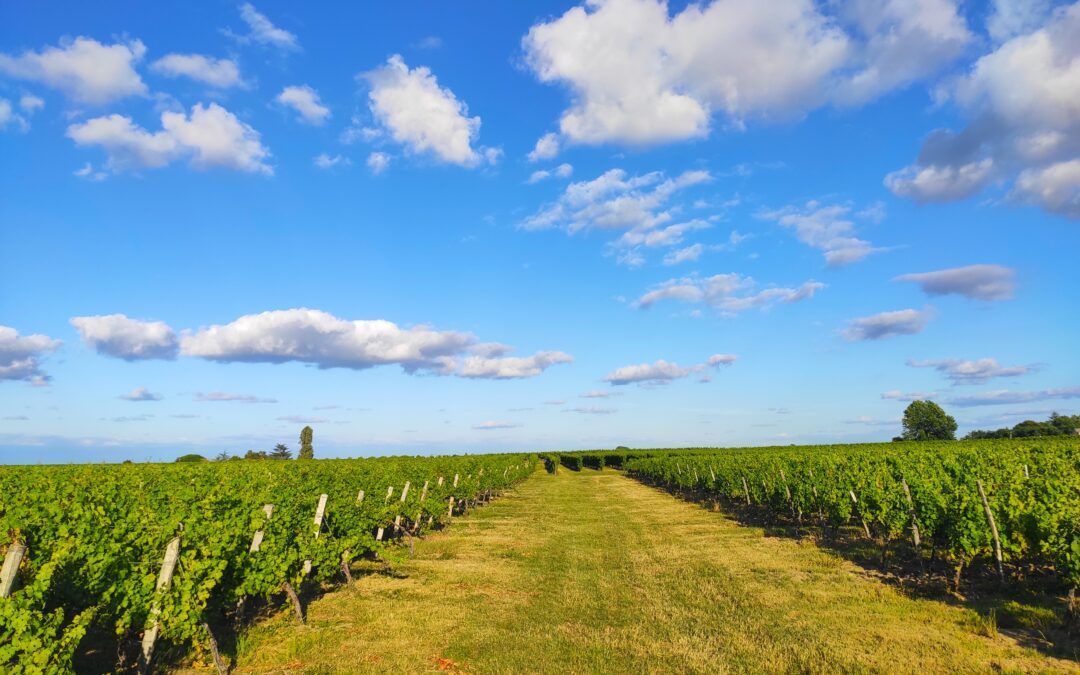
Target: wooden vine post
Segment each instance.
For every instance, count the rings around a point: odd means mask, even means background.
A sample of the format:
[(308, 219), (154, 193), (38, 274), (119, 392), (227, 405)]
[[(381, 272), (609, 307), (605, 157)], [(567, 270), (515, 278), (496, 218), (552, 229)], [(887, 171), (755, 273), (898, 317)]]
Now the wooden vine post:
[[(872, 537), (867, 523), (860, 513), (860, 518), (863, 529), (865, 534), (868, 539), (872, 539)], [(857, 507), (858, 501), (854, 491), (849, 489), (849, 494), (853, 502)]]
[(13, 542), (9, 548), (4, 560), (3, 566), (0, 570), (0, 598), (5, 598), (10, 596), (13, 591), (18, 570), (26, 553), (27, 549), (25, 545), (18, 542)]
[(424, 483), (420, 499), (421, 502), (425, 501), (429, 486), (429, 481), (426, 480)]
[(406, 481), (402, 490), (400, 500), (403, 504), (406, 500), (410, 486), (410, 481)]
[(181, 540), (178, 535), (168, 542), (155, 587), (155, 597), (152, 603), (148, 619), (149, 625), (145, 631), (141, 643), (141, 648), (138, 667), (139, 673), (148, 673), (159, 629), (159, 618), (161, 611), (160, 603), (161, 597), (167, 590), (170, 585), (178, 562)]
[(748, 506), (751, 505), (751, 498), (749, 489), (747, 481), (744, 475), (742, 479), (744, 490), (745, 499)]
[(455, 474), (453, 483), (453, 487), (458, 487), (459, 478), (459, 474)]
[(924, 569), (920, 550), (921, 546), (921, 542), (916, 513), (910, 490), (906, 480), (902, 478), (901, 482), (902, 486), (908, 506), (914, 547), (920, 570)]
[(993, 538), (996, 564), (1000, 580), (1004, 581), (1003, 559), (999, 535), (993, 514), (990, 508), (985, 492), (982, 481), (977, 479), (977, 486), (984, 510), (985, 515), (989, 524)]
[(447, 515), (448, 519), (451, 519), (453, 515), (453, 511), (455, 502), (453, 495), (449, 499), (449, 504), (448, 511)]

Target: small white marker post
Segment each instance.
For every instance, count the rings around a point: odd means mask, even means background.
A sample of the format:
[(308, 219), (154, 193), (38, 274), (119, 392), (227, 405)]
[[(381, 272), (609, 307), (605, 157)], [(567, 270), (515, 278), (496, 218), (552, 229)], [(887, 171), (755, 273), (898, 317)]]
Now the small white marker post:
[(452, 518), (455, 500), (452, 495), (449, 499), (449, 506), (447, 515), (448, 519)]
[(977, 480), (977, 486), (984, 510), (985, 515), (987, 519), (993, 536), (995, 557), (999, 578), (1004, 582), (1003, 559), (999, 535), (995, 520), (986, 496), (983, 485), (982, 480)]
[(384, 534), (384, 529), (383, 527), (379, 527), (377, 531), (376, 540), (377, 541), (382, 541)]
[[(264, 531), (260, 529), (254, 533), (252, 542), (249, 548), (249, 552), (257, 552), (261, 549), (261, 544), (264, 538)], [(271, 517), (274, 508), (274, 504), (264, 504), (263, 509), (267, 521), (269, 521)]]
[(138, 667), (140, 673), (148, 673), (159, 628), (160, 602), (160, 596), (168, 589), (178, 561), (181, 540), (179, 536), (172, 539), (167, 545), (165, 554), (156, 584), (156, 596), (152, 604), (149, 616), (150, 625), (144, 633), (141, 643), (140, 661)]
[(28, 548), (20, 543), (16, 542), (11, 544), (5, 557), (2, 569), (0, 569), (0, 598), (9, 597), (13, 591), (18, 570)]
[(747, 506), (751, 504), (751, 499), (747, 481), (744, 475), (742, 481), (744, 488), (744, 493)]
[(422, 490), (420, 501), (423, 502), (426, 498), (429, 486), (429, 481), (425, 481)]
[(364, 490), (359, 490), (357, 496), (356, 500), (356, 504), (359, 504), (363, 502), (365, 494)]
[[(317, 540), (321, 532), (321, 528), (323, 521), (328, 495), (324, 493), (320, 495), (314, 519), (315, 530), (314, 537)], [(303, 575), (306, 576), (312, 571), (312, 561), (309, 559), (304, 561), (302, 571)]]
[(410, 486), (410, 481), (406, 481), (402, 490), (400, 500), (401, 502), (405, 502), (407, 498), (408, 493)]
[(388, 503), (388, 502), (392, 495), (394, 489), (392, 485), (388, 487), (388, 488), (386, 496), (384, 500), (384, 503)]
[(441, 487), (444, 483), (444, 478), (443, 476), (439, 476), (438, 478), (437, 485)]
[(459, 478), (459, 474), (455, 474), (454, 478), (453, 487), (457, 487), (458, 486)]

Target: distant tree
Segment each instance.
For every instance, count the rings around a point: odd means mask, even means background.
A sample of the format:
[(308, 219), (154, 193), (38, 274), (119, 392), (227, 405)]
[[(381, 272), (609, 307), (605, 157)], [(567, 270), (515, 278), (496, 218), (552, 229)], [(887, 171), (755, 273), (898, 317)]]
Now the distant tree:
[(248, 450), (244, 455), (244, 459), (248, 460), (253, 459), (267, 459), (267, 453), (263, 451)]
[(911, 403), (903, 413), (903, 430), (902, 439), (907, 440), (955, 440), (955, 435), (957, 424), (954, 418), (950, 416), (936, 403), (926, 400), (918, 400)]
[(305, 426), (300, 433), (300, 448), (297, 459), (313, 459), (314, 455), (313, 444), (313, 429), (309, 426)]
[(204, 462), (208, 461), (207, 458), (201, 455), (193, 453), (189, 453), (191, 454), (186, 454), (179, 457), (174, 461), (178, 462)]
[(215, 457), (215, 461), (225, 461), (231, 459), (231, 457), (228, 451), (222, 451)]
[(1080, 415), (1066, 416), (1053, 412), (1045, 423), (1032, 420), (1025, 420), (1010, 428), (1006, 427), (995, 430), (973, 430), (965, 436), (963, 440), (1023, 437), (1035, 437), (1080, 434)]
[(285, 460), (293, 458), (291, 452), (285, 444), (279, 443), (274, 448), (269, 454), (269, 459)]

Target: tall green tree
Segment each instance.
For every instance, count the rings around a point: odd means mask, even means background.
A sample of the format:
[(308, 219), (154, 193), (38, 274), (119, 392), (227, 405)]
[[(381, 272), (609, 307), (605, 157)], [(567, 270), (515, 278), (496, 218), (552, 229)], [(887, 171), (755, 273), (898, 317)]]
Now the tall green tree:
[(278, 443), (269, 454), (270, 459), (286, 460), (292, 458), (291, 452), (285, 444)]
[(313, 431), (310, 426), (305, 426), (302, 430), (300, 436), (300, 448), (297, 459), (313, 459), (314, 455), (313, 444)]
[(954, 418), (946, 413), (938, 404), (927, 400), (918, 400), (912, 402), (905, 410), (903, 416), (903, 433), (901, 437), (904, 440), (955, 440), (955, 434), (958, 425)]

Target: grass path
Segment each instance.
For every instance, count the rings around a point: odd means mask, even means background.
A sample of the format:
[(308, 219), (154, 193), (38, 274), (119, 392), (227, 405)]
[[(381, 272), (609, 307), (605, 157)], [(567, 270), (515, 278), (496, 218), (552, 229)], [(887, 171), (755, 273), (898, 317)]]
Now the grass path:
[(954, 672), (1079, 670), (1074, 662), (1056, 660), (1021, 647), (1003, 635), (980, 636), (975, 613), (935, 601), (910, 599), (859, 572), (855, 566), (809, 544), (770, 537), (613, 472), (534, 476), (519, 489), (416, 544), (415, 557), (400, 567), (401, 577), (373, 574), (311, 603), (307, 626), (296, 625), (285, 612), (250, 629), (239, 644), (236, 672), (419, 672), (440, 670), (471, 673), (664, 672), (856, 671)]

